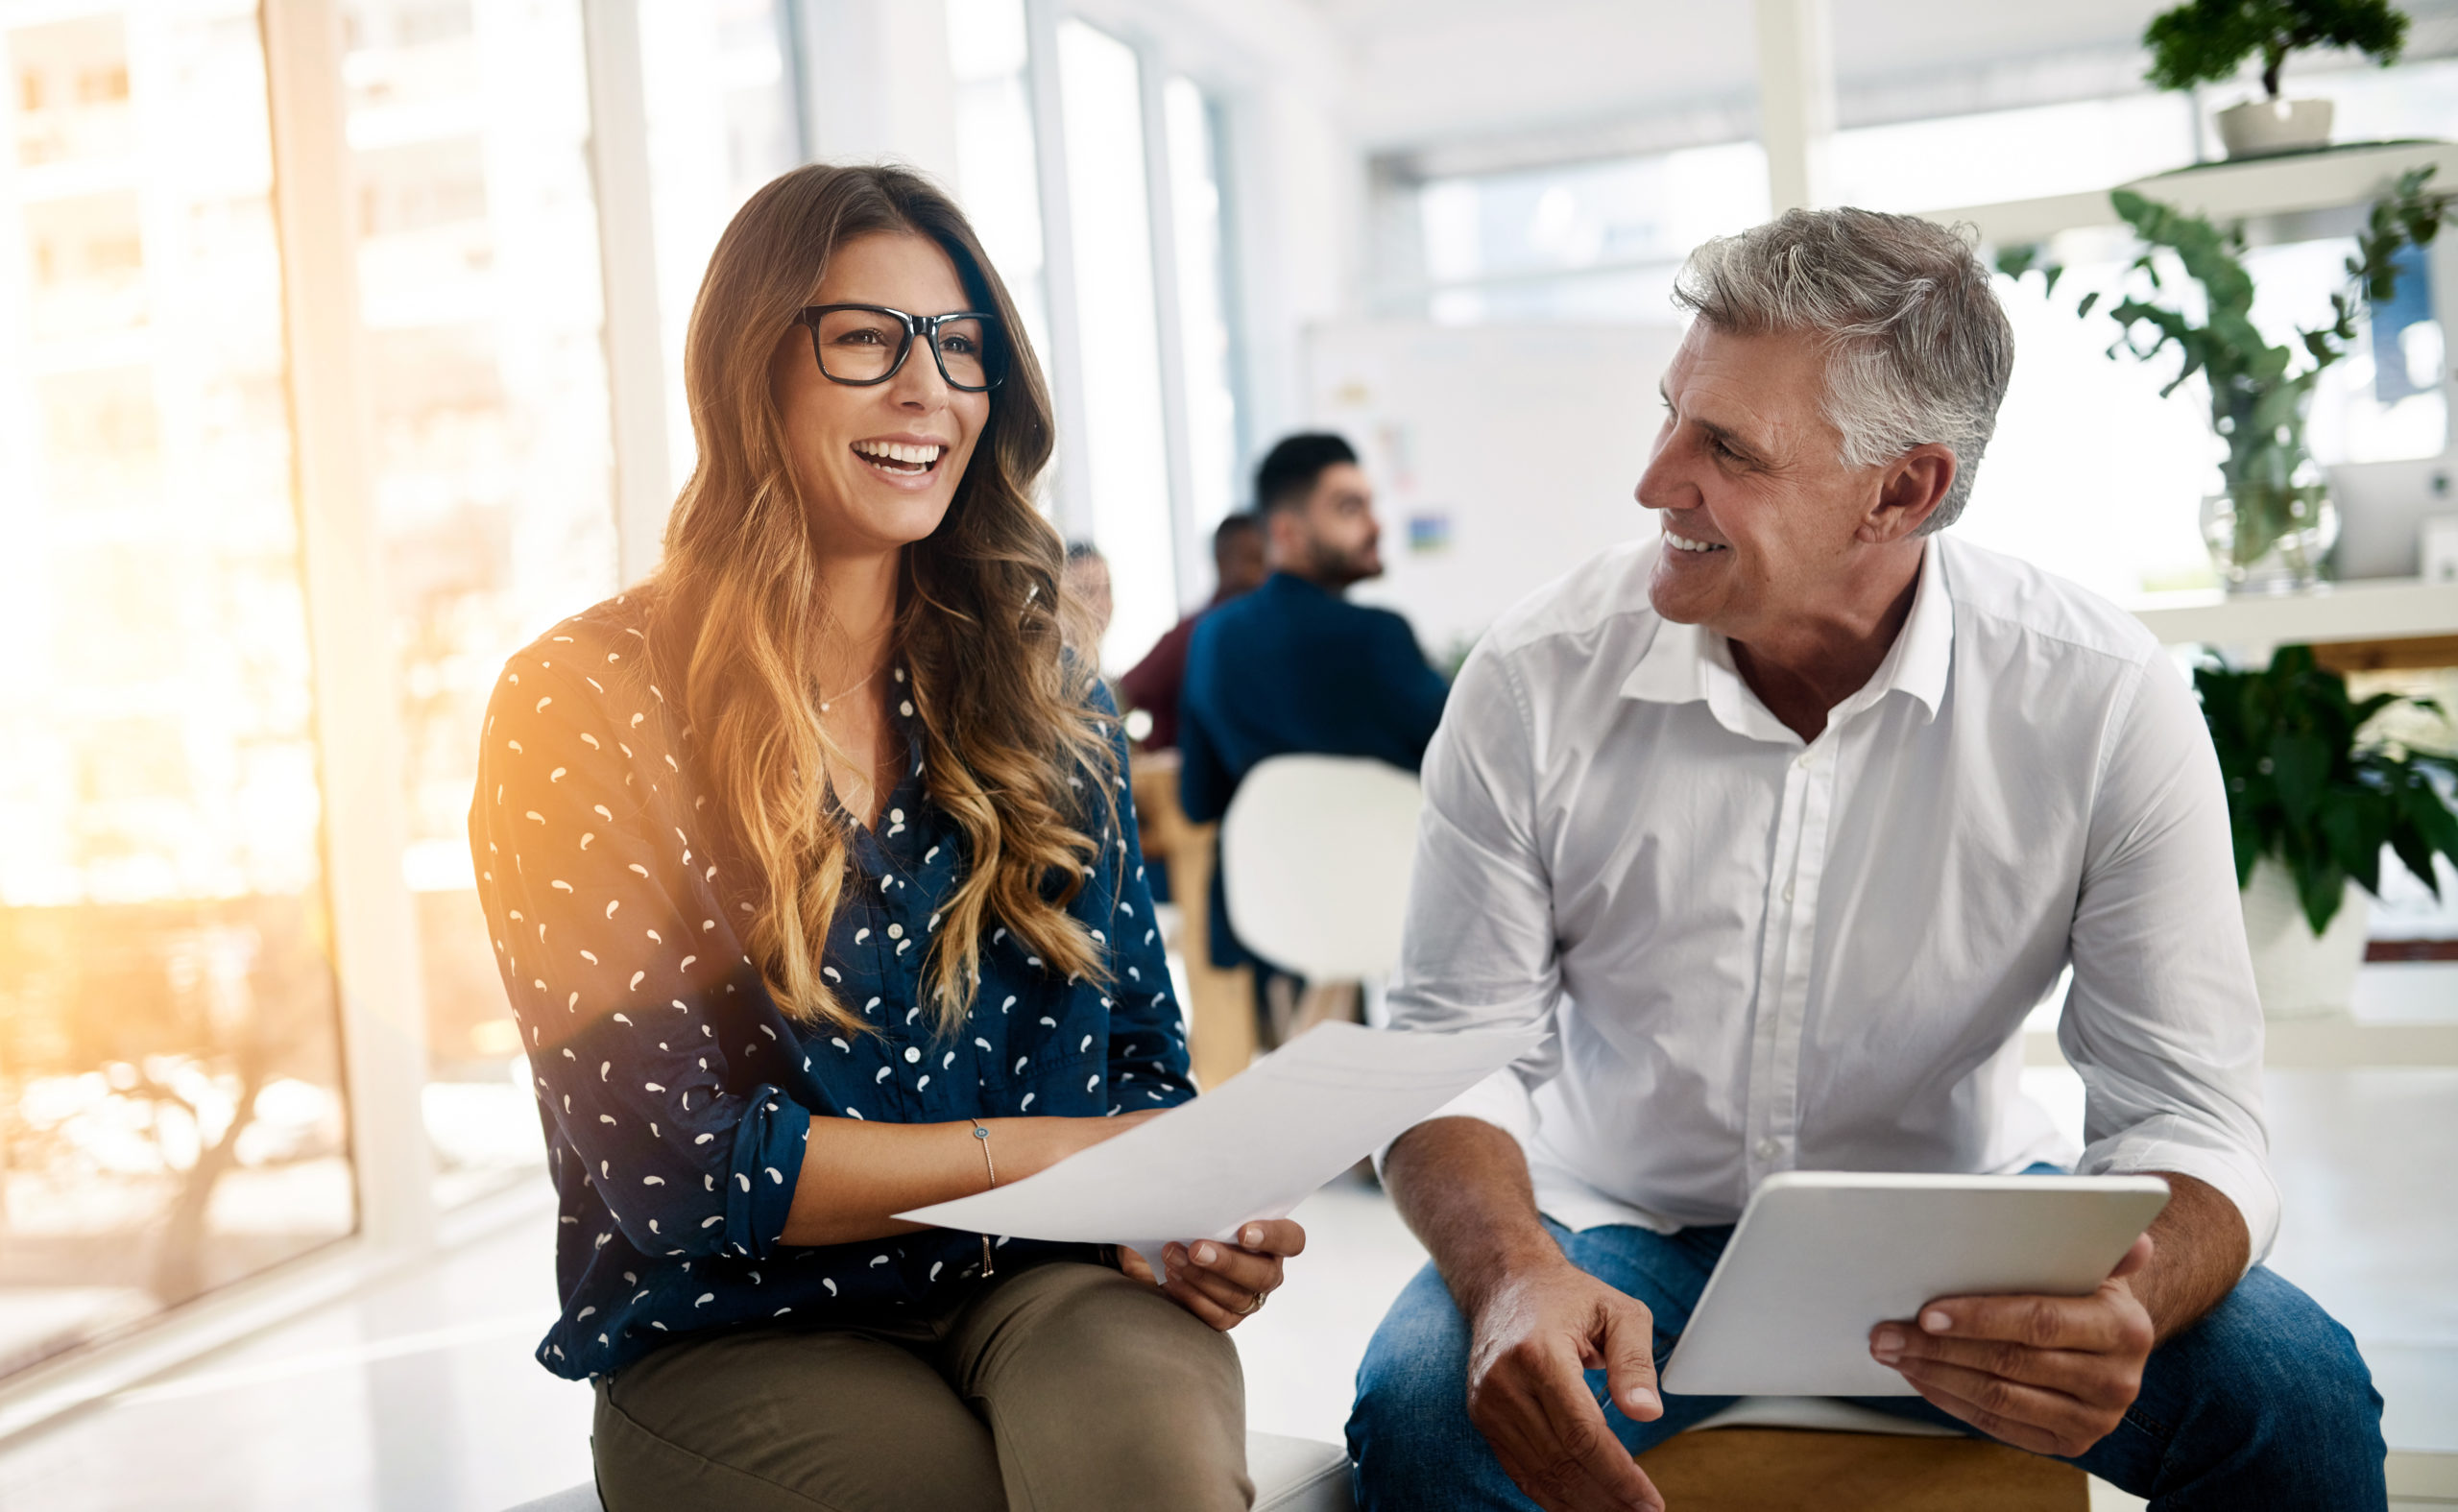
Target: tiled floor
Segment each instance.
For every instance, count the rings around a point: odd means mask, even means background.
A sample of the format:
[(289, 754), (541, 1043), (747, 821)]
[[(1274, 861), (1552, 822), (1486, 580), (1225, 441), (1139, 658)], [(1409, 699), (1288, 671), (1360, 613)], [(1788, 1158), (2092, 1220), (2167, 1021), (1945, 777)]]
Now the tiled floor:
[[(527, 1356), (551, 1314), (550, 1223), (542, 1208), (429, 1267), (299, 1319), (0, 1448), (0, 1508), (66, 1512), (171, 1508), (191, 1512), (492, 1512), (588, 1476), (589, 1392), (544, 1374)], [(2388, 1432), (2395, 1449), (2458, 1454), (2458, 1206), (2446, 1198), (2458, 1161), (2458, 1068), (2274, 1073), (2269, 1080), (2277, 1163), (2289, 1214), (2273, 1264), (2310, 1290), (2358, 1333), (2389, 1402)], [(1313, 1240), (1288, 1286), (1238, 1335), (1248, 1370), (1251, 1421), (1258, 1429), (1338, 1439), (1356, 1361), (1383, 1310), (1423, 1257), (1380, 1193), (1341, 1184), (1300, 1210)]]

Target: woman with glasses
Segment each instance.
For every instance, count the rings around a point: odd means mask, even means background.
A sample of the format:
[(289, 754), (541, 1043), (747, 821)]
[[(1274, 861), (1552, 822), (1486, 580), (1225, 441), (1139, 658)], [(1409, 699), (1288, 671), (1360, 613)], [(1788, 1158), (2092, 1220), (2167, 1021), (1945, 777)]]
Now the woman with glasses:
[(1052, 445), (1047, 389), (1007, 294), (959, 210), (927, 180), (900, 169), (812, 165), (770, 182), (742, 208), (718, 244), (690, 322), (685, 374), (700, 460), (669, 520), (663, 564), (644, 585), (562, 623), (509, 661), (489, 710), (470, 837), (502, 972), (529, 1051), (561, 1201), (558, 1278), (565, 1310), (538, 1351), (548, 1370), (595, 1382), (598, 1486), (609, 1509), (1245, 1507), (1241, 1375), (1224, 1332), (1262, 1305), (1304, 1236), (1285, 1220), (1171, 1248), (1163, 1285), (1129, 1253), (924, 1228), (893, 1214), (1024, 1177), (1193, 1094), (1123, 777), (1124, 740), (1094, 665), (1062, 650), (1061, 541), (1029, 496)]

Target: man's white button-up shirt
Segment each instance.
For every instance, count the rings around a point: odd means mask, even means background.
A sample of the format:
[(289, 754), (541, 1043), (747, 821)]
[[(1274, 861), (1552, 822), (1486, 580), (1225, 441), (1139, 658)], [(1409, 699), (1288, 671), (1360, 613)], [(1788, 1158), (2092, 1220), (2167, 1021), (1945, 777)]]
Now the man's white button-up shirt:
[(2277, 1229), (2258, 1082), (2263, 1032), (2240, 915), (2222, 780), (2191, 691), (2146, 630), (2115, 607), (2012, 560), (1940, 537), (1928, 541), (1909, 619), (1878, 670), (1807, 746), (1748, 689), (1719, 635), (1659, 618), (1648, 598), (1653, 541), (1613, 551), (1517, 606), (1482, 642), (1459, 676), (1423, 768), (1426, 799), (1402, 965), (1388, 996), (1398, 1028), (1549, 1025), (1548, 1045), (1443, 1110), (1499, 1124), (1527, 1151), (1540, 1209), (1570, 1227), (1731, 1223), (1761, 1178), (1786, 1168), (1994, 1174), (2078, 1157), (2019, 1090), (2022, 1020), (2072, 966), (2059, 1040), (2088, 1092), (2082, 1172), (2173, 1170), (2211, 1184), (2239, 1208), (2259, 1260)]

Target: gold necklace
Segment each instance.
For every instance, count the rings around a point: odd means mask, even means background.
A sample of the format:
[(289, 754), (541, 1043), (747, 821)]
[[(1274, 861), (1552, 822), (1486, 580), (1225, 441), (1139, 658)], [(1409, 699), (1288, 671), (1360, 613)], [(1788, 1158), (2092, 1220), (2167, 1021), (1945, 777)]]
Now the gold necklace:
[(819, 710), (824, 714), (830, 711), (832, 703), (859, 690), (875, 680), (885, 667), (883, 662), (861, 680), (831, 697), (824, 695), (819, 704)]

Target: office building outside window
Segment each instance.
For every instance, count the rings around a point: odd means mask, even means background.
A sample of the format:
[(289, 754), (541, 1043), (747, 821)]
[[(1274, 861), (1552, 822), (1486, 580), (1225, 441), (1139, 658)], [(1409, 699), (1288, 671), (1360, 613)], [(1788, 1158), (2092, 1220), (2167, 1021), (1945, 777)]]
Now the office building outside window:
[(0, 4), (0, 73), (8, 84), (0, 158), (0, 1376), (350, 1234), (354, 1201), (320, 842), (321, 813), (292, 453), (264, 59), (253, 4), (193, 0), (129, 7)]
[(416, 898), (430, 1076), (424, 1119), (438, 1163), (438, 1200), (446, 1205), (532, 1170), (544, 1158), (529, 1075), (474, 892), (466, 828), (484, 707), (506, 656), (564, 617), (615, 590), (615, 547), (596, 218), (588, 154), (590, 124), (579, 0), (541, 0), (517, 6), (425, 0), (354, 0), (345, 8), (347, 125), (354, 187), (364, 355), (373, 413), (371, 469), (400, 680), (410, 836), (402, 875)]

